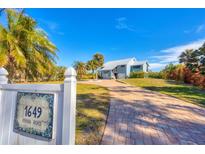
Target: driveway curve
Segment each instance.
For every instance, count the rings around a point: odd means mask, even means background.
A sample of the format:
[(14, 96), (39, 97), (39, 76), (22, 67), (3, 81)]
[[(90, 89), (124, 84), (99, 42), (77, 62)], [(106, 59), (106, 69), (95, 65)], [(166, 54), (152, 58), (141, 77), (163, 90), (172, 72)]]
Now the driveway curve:
[(101, 80), (97, 81), (91, 81), (85, 83), (91, 84), (95, 84), (106, 87), (110, 90), (111, 101), (109, 113), (105, 130), (102, 140), (101, 144), (111, 144), (109, 145), (118, 144), (123, 144), (151, 145), (174, 144), (205, 144), (205, 108), (200, 107), (196, 105), (189, 103), (183, 101), (166, 95), (151, 91), (121, 83), (113, 80)]

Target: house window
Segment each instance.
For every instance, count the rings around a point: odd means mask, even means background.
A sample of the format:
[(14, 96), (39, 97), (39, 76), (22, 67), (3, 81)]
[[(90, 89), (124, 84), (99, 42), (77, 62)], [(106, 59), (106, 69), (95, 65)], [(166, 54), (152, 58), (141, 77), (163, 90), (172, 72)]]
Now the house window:
[(143, 71), (143, 66), (141, 65), (133, 65), (135, 66), (131, 66), (131, 72), (138, 72)]

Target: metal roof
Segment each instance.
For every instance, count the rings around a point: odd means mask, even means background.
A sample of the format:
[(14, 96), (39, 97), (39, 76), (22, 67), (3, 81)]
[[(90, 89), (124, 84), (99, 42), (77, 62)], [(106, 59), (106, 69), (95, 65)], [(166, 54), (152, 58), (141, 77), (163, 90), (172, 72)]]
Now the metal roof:
[(134, 64), (131, 65), (143, 65), (143, 64), (148, 62), (144, 61), (135, 61), (137, 60), (133, 57), (134, 58), (130, 58), (118, 60), (106, 62), (103, 66), (101, 70), (112, 70), (116, 67), (120, 65), (127, 65), (130, 61), (134, 59), (135, 60)]
[(112, 70), (116, 67), (120, 65), (125, 65), (129, 63), (133, 58), (127, 58), (129, 59), (124, 59), (112, 61), (110, 61), (104, 64), (102, 69), (100, 70)]
[(147, 61), (134, 61), (136, 62), (132, 65), (142, 65), (146, 63), (148, 64)]

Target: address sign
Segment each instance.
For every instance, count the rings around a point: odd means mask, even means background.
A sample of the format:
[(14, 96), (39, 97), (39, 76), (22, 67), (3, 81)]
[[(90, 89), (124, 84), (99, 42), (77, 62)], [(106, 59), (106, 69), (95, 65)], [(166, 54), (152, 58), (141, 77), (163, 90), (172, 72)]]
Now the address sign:
[(52, 139), (53, 125), (53, 112), (54, 98), (54, 94), (36, 93), (22, 92), (18, 92), (17, 95), (17, 100), (15, 116), (14, 123), (14, 131), (21, 134), (36, 137), (34, 136), (44, 139)]

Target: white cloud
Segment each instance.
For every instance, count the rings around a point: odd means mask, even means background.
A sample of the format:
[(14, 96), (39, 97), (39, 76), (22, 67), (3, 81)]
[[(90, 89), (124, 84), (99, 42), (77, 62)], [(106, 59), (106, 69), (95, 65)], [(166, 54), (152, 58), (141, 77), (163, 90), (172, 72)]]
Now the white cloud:
[(187, 30), (184, 30), (184, 33), (187, 34), (200, 33), (204, 32), (205, 30), (205, 24), (201, 24), (201, 25), (196, 26), (191, 29)]
[(166, 65), (167, 64), (157, 63), (149, 63), (151, 71), (152, 70), (156, 70), (164, 68)]
[(203, 24), (199, 25), (196, 29), (196, 33), (200, 33), (201, 32), (205, 29), (205, 25)]
[(61, 28), (59, 28), (59, 24), (55, 22), (42, 19), (38, 19), (41, 23), (47, 27), (51, 32), (59, 35), (64, 35), (64, 33), (58, 30)]
[(191, 30), (184, 30), (184, 33), (187, 34), (191, 33)]
[(48, 21), (47, 23), (46, 23), (50, 30), (54, 30), (58, 29), (58, 24), (57, 23)]
[(178, 46), (177, 46), (170, 48), (162, 50), (159, 52), (163, 55), (158, 56), (154, 56), (151, 58), (157, 59), (155, 60), (160, 61), (160, 63), (171, 63), (178, 62), (178, 58), (182, 52), (183, 52), (188, 49), (196, 49), (202, 46), (202, 45), (205, 41), (205, 39), (199, 39), (201, 40), (194, 41), (190, 43)]
[(125, 17), (121, 17), (116, 19), (117, 23), (117, 25), (115, 27), (119, 30), (123, 30), (123, 29), (131, 31), (136, 31), (134, 27), (135, 26), (129, 25), (127, 23), (127, 18)]

